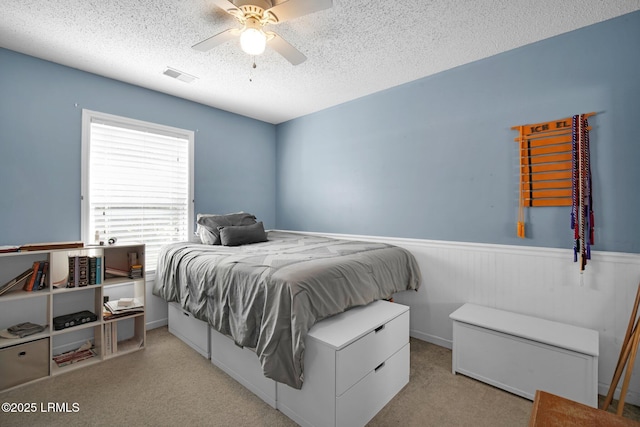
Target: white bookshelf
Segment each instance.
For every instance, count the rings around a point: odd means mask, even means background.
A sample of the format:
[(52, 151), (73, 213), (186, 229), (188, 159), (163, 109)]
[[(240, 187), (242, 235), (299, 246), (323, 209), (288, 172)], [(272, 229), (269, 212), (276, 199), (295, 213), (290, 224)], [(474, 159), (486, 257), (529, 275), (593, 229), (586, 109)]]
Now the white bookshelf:
[[(82, 248), (11, 252), (0, 254), (0, 286), (31, 267), (35, 261), (47, 261), (49, 269), (44, 281), (46, 288), (35, 291), (25, 291), (20, 284), (0, 296), (0, 330), (25, 322), (47, 325), (44, 331), (22, 338), (0, 338), (0, 392), (24, 385), (44, 378), (98, 363), (106, 359), (130, 353), (144, 348), (146, 339), (145, 324), (145, 280), (144, 276), (145, 244), (117, 244), (106, 246), (86, 246)], [(69, 257), (83, 256), (99, 258), (101, 263), (99, 283), (80, 286), (68, 287)], [(110, 318), (102, 305), (106, 296), (112, 301), (122, 298), (134, 298), (142, 304), (141, 310), (122, 317)], [(54, 330), (54, 317), (79, 312), (87, 309), (96, 315), (97, 320), (62, 329)], [(60, 367), (53, 359), (55, 355), (77, 349), (88, 341), (96, 356)], [(129, 272), (130, 253), (135, 253), (137, 264), (142, 265), (143, 277), (137, 278), (114, 276), (104, 273), (108, 267)], [(105, 334), (106, 328), (115, 333)], [(113, 340), (107, 343), (108, 336)]]

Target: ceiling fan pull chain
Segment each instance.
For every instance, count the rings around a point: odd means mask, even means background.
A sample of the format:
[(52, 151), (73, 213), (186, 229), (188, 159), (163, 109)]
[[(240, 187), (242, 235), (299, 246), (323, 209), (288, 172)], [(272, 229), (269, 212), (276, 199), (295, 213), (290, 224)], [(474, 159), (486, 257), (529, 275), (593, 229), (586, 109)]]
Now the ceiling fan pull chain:
[(252, 82), (253, 80), (253, 70), (257, 68), (256, 59), (256, 57), (254, 56), (252, 57), (253, 61), (253, 62), (249, 72), (249, 82)]

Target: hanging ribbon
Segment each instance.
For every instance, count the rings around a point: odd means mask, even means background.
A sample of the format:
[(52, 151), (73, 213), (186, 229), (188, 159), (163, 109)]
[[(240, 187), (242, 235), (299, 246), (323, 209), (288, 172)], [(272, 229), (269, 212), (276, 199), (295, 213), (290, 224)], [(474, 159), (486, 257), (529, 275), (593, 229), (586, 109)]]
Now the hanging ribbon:
[(591, 247), (594, 243), (594, 218), (592, 198), (592, 181), (591, 177), (588, 116), (583, 114), (574, 116), (572, 120), (573, 154), (573, 177), (571, 225), (574, 232), (574, 262), (580, 262), (581, 272), (585, 269), (587, 262), (591, 257)]

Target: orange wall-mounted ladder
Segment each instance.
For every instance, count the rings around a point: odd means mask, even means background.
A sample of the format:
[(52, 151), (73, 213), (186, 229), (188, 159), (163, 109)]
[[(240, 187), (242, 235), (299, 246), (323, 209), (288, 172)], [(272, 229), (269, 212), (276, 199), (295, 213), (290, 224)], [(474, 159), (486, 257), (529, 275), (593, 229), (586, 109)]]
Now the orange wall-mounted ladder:
[[(525, 238), (524, 213), (524, 207), (557, 206), (573, 206), (574, 181), (573, 177), (574, 169), (573, 116), (563, 119), (540, 123), (515, 126), (511, 128), (519, 131), (520, 135), (515, 140), (519, 145), (520, 158), (519, 179), (519, 209), (517, 231), (518, 237)], [(596, 113), (581, 114), (585, 119)]]

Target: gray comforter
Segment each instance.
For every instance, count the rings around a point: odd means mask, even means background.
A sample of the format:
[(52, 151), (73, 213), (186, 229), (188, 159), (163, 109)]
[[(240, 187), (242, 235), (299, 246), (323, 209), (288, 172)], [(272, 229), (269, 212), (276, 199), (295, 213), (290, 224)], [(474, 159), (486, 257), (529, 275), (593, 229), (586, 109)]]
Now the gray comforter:
[(398, 291), (419, 289), (421, 275), (415, 258), (405, 249), (381, 243), (341, 240), (295, 233), (270, 231), (266, 242), (234, 247), (218, 246), (189, 243), (175, 243), (164, 246), (159, 256), (156, 278), (153, 293), (170, 302), (177, 302), (197, 318), (207, 322), (218, 331), (233, 338), (238, 345), (254, 349), (261, 363), (265, 376), (299, 389), (303, 382), (304, 341), (308, 331), (316, 322), (355, 306), (364, 305), (376, 300), (389, 298)]

